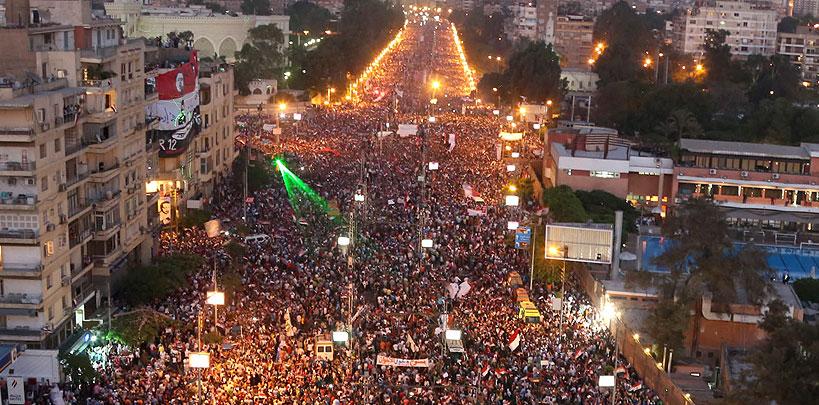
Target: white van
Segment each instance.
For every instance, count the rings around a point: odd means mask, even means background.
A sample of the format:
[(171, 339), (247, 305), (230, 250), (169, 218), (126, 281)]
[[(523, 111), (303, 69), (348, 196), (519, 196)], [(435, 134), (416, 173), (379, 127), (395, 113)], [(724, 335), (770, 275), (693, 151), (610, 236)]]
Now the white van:
[(250, 235), (245, 237), (244, 239), (244, 243), (247, 244), (256, 244), (270, 241), (270, 236), (266, 234), (253, 234), (255, 235)]
[(334, 348), (332, 340), (326, 339), (326, 337), (318, 338), (314, 347), (316, 358), (331, 361), (333, 360)]

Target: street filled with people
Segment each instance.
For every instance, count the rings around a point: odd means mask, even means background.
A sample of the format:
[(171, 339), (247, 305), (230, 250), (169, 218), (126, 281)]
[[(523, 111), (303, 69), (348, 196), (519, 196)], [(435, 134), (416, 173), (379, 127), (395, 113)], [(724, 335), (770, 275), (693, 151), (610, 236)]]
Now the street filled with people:
[[(552, 304), (560, 285), (536, 281), (528, 296), (542, 315), (539, 323), (520, 318), (509, 275), (515, 271), (528, 280), (532, 249), (515, 249), (508, 221), (528, 222), (540, 207), (535, 201), (505, 207), (508, 185), (528, 176), (523, 159), (515, 159), (497, 142), (501, 119), (491, 113), (462, 115), (474, 84), (466, 77), (453, 29), (445, 20), (409, 17), (400, 38), (352, 88), (351, 101), (308, 109), (299, 120), (286, 123), (278, 145), (261, 128), (275, 119), (255, 112), (237, 117), (237, 145), (259, 156), (253, 163), (273, 172), (273, 183), (242, 198), (244, 184), (227, 181), (216, 186), (210, 211), (227, 232), (211, 238), (202, 227), (163, 232), (160, 254), (195, 253), (205, 258), (202, 268), (190, 276), (189, 284), (152, 306), (152, 310), (178, 322), (138, 348), (112, 343), (95, 347), (93, 359), (103, 378), (94, 386), (88, 403), (101, 404), (569, 404), (611, 404), (612, 389), (598, 387), (598, 377), (618, 369), (616, 404), (654, 404), (660, 401), (620, 356), (617, 362), (612, 339), (595, 308), (570, 277), (562, 317)], [(228, 273), (237, 273), (241, 282), (215, 314), (206, 292), (218, 288)], [(509, 149), (519, 151), (543, 148), (538, 135), (532, 133)], [(190, 369), (188, 362), (193, 352), (209, 352), (208, 368)], [(235, 242), (246, 246), (240, 257), (232, 257), (225, 247)], [(198, 332), (223, 335), (221, 343), (202, 342)], [(445, 339), (446, 330), (460, 331), (460, 339)], [(333, 344), (333, 332), (348, 332), (345, 338)], [(243, 235), (268, 235), (251, 242)], [(304, 182), (294, 187), (292, 177)]]

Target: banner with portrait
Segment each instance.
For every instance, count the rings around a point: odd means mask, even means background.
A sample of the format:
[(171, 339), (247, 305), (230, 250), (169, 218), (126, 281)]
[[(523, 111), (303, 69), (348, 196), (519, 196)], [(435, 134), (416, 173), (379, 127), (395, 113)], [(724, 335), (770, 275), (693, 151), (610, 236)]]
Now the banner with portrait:
[(159, 100), (146, 106), (146, 119), (157, 121), (155, 126), (156, 138), (160, 148), (159, 157), (170, 157), (177, 156), (185, 152), (192, 139), (201, 131), (199, 83), (198, 78), (199, 68), (196, 53), (192, 52), (189, 61), (175, 68), (148, 79), (155, 81)]

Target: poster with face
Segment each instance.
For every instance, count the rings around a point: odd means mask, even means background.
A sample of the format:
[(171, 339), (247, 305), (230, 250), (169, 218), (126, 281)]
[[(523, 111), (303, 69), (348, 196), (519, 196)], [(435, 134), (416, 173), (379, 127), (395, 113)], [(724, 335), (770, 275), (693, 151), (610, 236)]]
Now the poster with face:
[(199, 68), (195, 52), (193, 52), (189, 61), (176, 68), (155, 76), (155, 80), (159, 100), (146, 106), (146, 117), (157, 121), (157, 140), (160, 148), (159, 157), (173, 157), (185, 152), (191, 140), (199, 133), (201, 126), (199, 85), (198, 78)]

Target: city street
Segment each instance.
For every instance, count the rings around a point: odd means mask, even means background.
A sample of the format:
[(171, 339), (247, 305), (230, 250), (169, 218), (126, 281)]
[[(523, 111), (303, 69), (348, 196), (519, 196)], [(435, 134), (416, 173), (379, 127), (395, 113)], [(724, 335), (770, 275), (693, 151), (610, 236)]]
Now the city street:
[[(539, 207), (537, 203), (506, 208), (504, 196), (515, 192), (508, 186), (527, 176), (520, 163), (510, 172), (511, 154), (498, 158), (498, 131), (506, 120), (481, 109), (462, 116), (462, 106), (476, 104), (469, 96), (476, 86), (453, 27), (445, 19), (411, 13), (400, 35), (347, 90), (333, 94), (332, 104), (306, 111), (299, 122), (287, 121), (279, 146), (260, 136), (262, 124), (275, 122), (276, 118), (254, 113), (239, 116), (239, 142), (266, 154), (252, 164), (272, 170), (273, 185), (251, 194), (243, 207), (243, 184), (218, 183), (211, 211), (231, 233), (209, 238), (202, 227), (163, 233), (162, 253), (200, 253), (206, 262), (187, 285), (152, 308), (180, 322), (164, 330), (156, 342), (136, 349), (114, 344), (93, 347), (92, 358), (104, 377), (94, 396), (102, 403), (313, 404), (611, 404), (612, 388), (598, 388), (598, 376), (617, 374), (616, 404), (654, 404), (658, 399), (621, 357), (616, 366), (613, 342), (600, 315), (572, 280), (566, 285), (567, 305), (563, 327), (551, 301), (561, 287), (537, 282), (528, 294), (543, 318), (535, 324), (520, 318), (509, 273), (518, 272), (527, 287), (532, 250), (515, 249), (507, 221), (525, 222)], [(213, 262), (220, 287), (233, 265), (241, 283), (214, 316), (213, 306), (206, 304), (207, 291), (213, 290)], [(198, 318), (205, 334), (214, 328), (224, 332), (224, 342), (198, 345)], [(209, 351), (209, 367), (199, 370), (186, 368), (190, 352)], [(527, 147), (511, 145), (523, 153), (518, 163), (531, 156), (528, 151), (543, 147), (537, 133), (526, 134)], [(330, 361), (319, 358), (334, 332), (348, 332), (347, 340), (335, 343)], [(247, 242), (237, 234), (246, 208), (248, 234), (266, 234), (270, 237)], [(231, 257), (224, 247), (231, 241), (246, 245), (243, 257)], [(460, 331), (460, 343), (442, 338)], [(303, 180), (305, 186), (290, 187), (293, 177)]]

